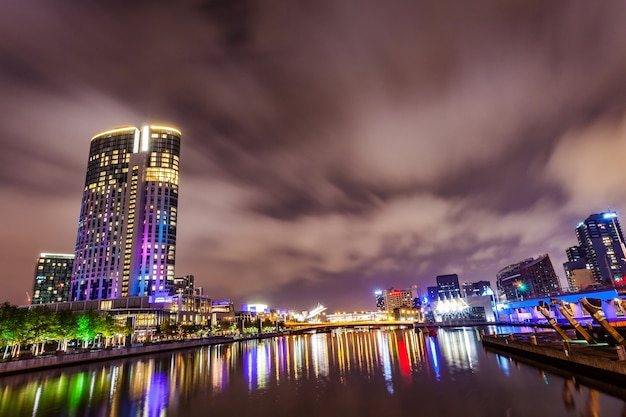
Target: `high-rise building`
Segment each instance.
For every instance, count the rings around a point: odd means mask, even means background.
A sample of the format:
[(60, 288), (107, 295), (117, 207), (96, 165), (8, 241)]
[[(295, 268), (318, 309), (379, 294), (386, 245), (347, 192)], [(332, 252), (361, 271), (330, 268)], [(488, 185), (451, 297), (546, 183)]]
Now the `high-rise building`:
[(460, 288), (458, 276), (457, 274), (449, 274), (445, 275), (438, 275), (436, 279), (438, 290), (438, 295), (440, 299), (454, 298), (458, 298), (460, 295)]
[(550, 297), (558, 295), (561, 293), (559, 281), (548, 255), (544, 254), (535, 258), (528, 258), (520, 262), (508, 266), (504, 268), (497, 273), (497, 287), (500, 293), (508, 300), (521, 300), (531, 298)]
[(70, 286), (72, 270), (74, 258), (74, 254), (62, 254), (42, 253), (38, 259), (34, 276), (34, 280), (33, 295), (31, 300), (31, 304), (41, 304), (63, 302), (69, 301)]
[(624, 238), (618, 218), (617, 213), (609, 211), (597, 214), (591, 214), (585, 221), (580, 223), (576, 229), (576, 233), (582, 253), (580, 255), (584, 256), (587, 268), (592, 270), (595, 281), (604, 285), (621, 284), (626, 270), (625, 251), (623, 246)]
[(89, 300), (160, 294), (167, 292), (167, 285), (173, 283), (174, 275), (177, 215), (180, 147), (181, 133), (174, 128), (161, 126), (144, 126), (140, 129), (135, 127), (123, 127), (101, 133), (91, 139), (87, 171), (79, 220), (71, 285), (71, 300)]
[(585, 254), (581, 246), (573, 246), (566, 249), (566, 253), (568, 261), (563, 263), (566, 278), (568, 283), (568, 287), (570, 291), (579, 291), (585, 282), (582, 278), (592, 274), (591, 270), (587, 269), (587, 266)]

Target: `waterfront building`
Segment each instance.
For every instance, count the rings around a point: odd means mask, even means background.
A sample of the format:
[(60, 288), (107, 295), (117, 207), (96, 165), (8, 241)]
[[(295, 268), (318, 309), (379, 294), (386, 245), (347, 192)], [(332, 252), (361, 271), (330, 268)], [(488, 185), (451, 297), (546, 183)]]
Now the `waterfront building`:
[(490, 295), (491, 285), (489, 281), (479, 281), (471, 283), (462, 283), (462, 292), (464, 297), (478, 296), (485, 295)]
[(133, 127), (124, 127), (100, 133), (92, 138), (90, 148), (76, 243), (71, 285), (71, 299), (77, 301), (149, 296), (168, 293), (167, 287), (174, 281), (180, 147), (181, 133), (173, 127), (153, 126)]
[(416, 307), (416, 299), (420, 299), (417, 295), (417, 287), (414, 286), (408, 289), (402, 290), (392, 288), (383, 290), (383, 294), (382, 295), (384, 300), (385, 312), (392, 313), (397, 309), (411, 309)]
[(384, 312), (377, 311), (375, 312), (337, 312), (326, 316), (327, 321), (331, 323), (363, 322), (386, 321), (389, 319), (388, 315)]
[(206, 295), (194, 295), (178, 294), (176, 295), (140, 296), (122, 297), (114, 299), (73, 301), (52, 303), (42, 305), (53, 311), (69, 310), (78, 313), (85, 311), (92, 310), (100, 314), (110, 313), (119, 324), (130, 326), (133, 330), (135, 337), (140, 340), (154, 335), (159, 325), (168, 322), (173, 322), (186, 325), (210, 326), (212, 322), (212, 300)]
[(431, 304), (431, 311), (433, 320), (437, 322), (464, 321), (492, 322), (496, 319), (493, 308), (493, 300), (491, 295), (476, 295), (462, 298), (461, 297), (441, 299)]
[(34, 284), (31, 304), (39, 304), (64, 302), (69, 300), (71, 276), (74, 258), (74, 254), (65, 254), (41, 253), (36, 266), (34, 277)]
[(580, 248), (584, 257), (587, 267), (591, 270), (595, 280), (599, 284), (608, 286), (621, 285), (626, 268), (624, 239), (617, 213), (609, 211), (591, 215), (577, 226), (576, 233)]
[(458, 276), (457, 274), (448, 274), (446, 275), (438, 275), (436, 279), (438, 290), (438, 298), (442, 299), (453, 298), (458, 298), (461, 294)]
[(559, 281), (548, 255), (544, 254), (535, 258), (527, 258), (522, 261), (508, 266), (504, 268), (497, 273), (497, 287), (500, 294), (508, 300), (521, 300), (530, 298), (547, 297), (560, 294), (561, 292)]

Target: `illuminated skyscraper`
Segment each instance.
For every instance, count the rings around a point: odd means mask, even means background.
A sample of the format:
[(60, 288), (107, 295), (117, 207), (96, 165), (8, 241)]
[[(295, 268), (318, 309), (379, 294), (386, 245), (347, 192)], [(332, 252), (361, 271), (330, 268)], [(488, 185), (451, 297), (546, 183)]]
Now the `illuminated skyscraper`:
[(69, 301), (69, 293), (74, 254), (60, 254), (42, 253), (37, 262), (34, 279), (33, 294), (31, 304), (39, 304), (63, 302)]
[(616, 212), (605, 212), (597, 214), (592, 214), (576, 228), (576, 232), (580, 247), (588, 268), (592, 271), (594, 278), (598, 283), (607, 285), (622, 284), (624, 274), (626, 270), (625, 253), (623, 246), (624, 239), (618, 217)]
[(166, 292), (168, 284), (173, 283), (174, 275), (178, 195), (180, 141), (181, 133), (174, 128), (159, 126), (145, 126), (140, 129), (135, 127), (124, 127), (100, 133), (92, 138), (77, 235), (71, 290), (71, 300), (91, 300), (132, 296), (152, 295)]

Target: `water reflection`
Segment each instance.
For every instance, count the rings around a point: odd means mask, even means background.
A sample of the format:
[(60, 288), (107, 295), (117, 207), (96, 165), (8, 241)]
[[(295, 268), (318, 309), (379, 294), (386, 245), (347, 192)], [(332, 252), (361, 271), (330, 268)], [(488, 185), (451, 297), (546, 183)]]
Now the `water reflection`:
[(573, 413), (577, 415), (622, 415), (624, 402), (566, 378), (515, 363), (504, 356), (484, 352), (479, 343), (478, 331), (470, 328), (438, 330), (436, 337), (410, 331), (340, 331), (331, 333), (294, 336), (162, 354), (131, 360), (0, 378), (0, 416), (56, 416), (165, 417), (202, 415), (210, 413), (233, 415), (246, 414), (307, 417), (320, 415), (377, 416), (385, 413), (414, 414), (418, 403), (421, 415), (513, 415)]

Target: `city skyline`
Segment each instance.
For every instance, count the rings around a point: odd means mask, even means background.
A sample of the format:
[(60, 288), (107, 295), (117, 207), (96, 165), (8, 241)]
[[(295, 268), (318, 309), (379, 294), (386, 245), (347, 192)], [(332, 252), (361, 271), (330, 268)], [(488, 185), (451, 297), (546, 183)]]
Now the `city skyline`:
[(626, 204), (621, 160), (626, 153), (626, 67), (626, 5), (611, 1), (590, 9), (580, 4), (549, 5), (539, 1), (450, 6), (393, 2), (383, 7), (374, 2), (257, 5), (252, 3), (162, 2), (154, 5), (117, 3), (106, 5), (8, 1), (0, 18), (0, 87), (5, 95), (0, 102), (0, 188), (2, 195), (0, 300), (24, 305), (33, 285), (33, 272), (40, 252), (71, 253), (74, 248), (91, 136), (112, 127), (151, 124), (173, 126), (183, 130), (175, 276), (192, 275), (210, 297), (305, 309), (318, 303), (346, 310), (373, 309), (373, 290), (432, 286), (437, 275), (458, 274), (460, 282), (492, 281), (501, 268), (528, 257), (548, 252), (563, 285), (565, 249), (577, 244), (575, 229), (589, 214), (613, 210), (624, 216)]

